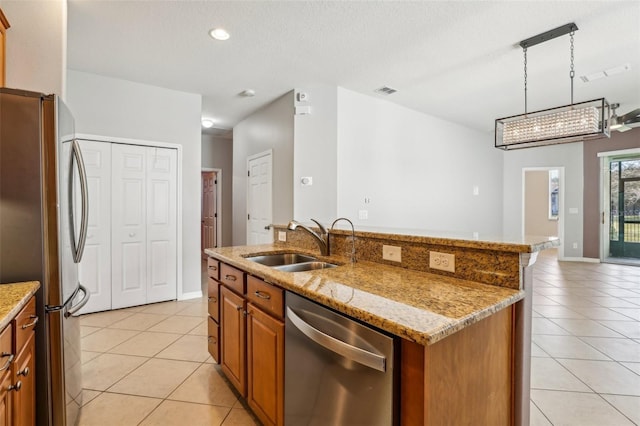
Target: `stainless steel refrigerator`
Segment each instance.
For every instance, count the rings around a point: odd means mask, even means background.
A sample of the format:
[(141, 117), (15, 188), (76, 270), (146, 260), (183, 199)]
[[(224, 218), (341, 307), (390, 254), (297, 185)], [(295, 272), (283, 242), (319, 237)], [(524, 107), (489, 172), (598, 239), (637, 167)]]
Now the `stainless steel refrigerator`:
[(41, 321), (36, 327), (36, 421), (38, 425), (74, 425), (78, 421), (81, 404), (82, 387), (79, 319), (73, 315), (88, 301), (89, 293), (78, 281), (78, 268), (86, 238), (88, 212), (87, 181), (79, 145), (74, 139), (74, 122), (70, 111), (57, 96), (12, 89), (0, 88), (0, 283), (38, 280), (42, 285), (36, 296), (37, 314)]

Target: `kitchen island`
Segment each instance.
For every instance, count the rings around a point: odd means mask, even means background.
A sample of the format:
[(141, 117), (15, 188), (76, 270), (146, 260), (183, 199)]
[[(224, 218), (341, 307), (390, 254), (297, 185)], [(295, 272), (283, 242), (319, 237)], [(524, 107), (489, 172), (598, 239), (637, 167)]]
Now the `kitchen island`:
[[(305, 240), (304, 234), (287, 231), (282, 227), (275, 232), (287, 232), (287, 243), (220, 248), (206, 251), (213, 259), (273, 285), (295, 293), (401, 338), (400, 363), (400, 424), (528, 424), (529, 386), (531, 267), (539, 250), (557, 245), (557, 241), (545, 238), (530, 238), (519, 241), (461, 239), (442, 236), (407, 235), (360, 232), (355, 234), (358, 263), (351, 264), (345, 255), (350, 245), (351, 232), (338, 230), (331, 233), (332, 256), (319, 257), (313, 241)], [(286, 252), (306, 253), (341, 266), (335, 268), (293, 273), (280, 271), (246, 259), (250, 256)], [(429, 269), (429, 251), (455, 254), (455, 273)], [(382, 244), (402, 247), (402, 262), (392, 262), (381, 259)]]

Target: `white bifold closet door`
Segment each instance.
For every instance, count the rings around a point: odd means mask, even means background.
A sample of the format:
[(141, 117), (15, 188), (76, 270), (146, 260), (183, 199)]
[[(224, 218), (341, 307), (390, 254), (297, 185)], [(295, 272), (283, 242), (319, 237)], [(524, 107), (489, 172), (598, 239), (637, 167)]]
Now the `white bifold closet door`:
[(112, 195), (111, 199), (112, 221), (112, 308), (120, 308), (176, 298), (177, 275), (177, 249), (176, 220), (177, 194), (176, 190), (177, 162), (176, 150), (170, 149), (119, 144), (112, 144)]

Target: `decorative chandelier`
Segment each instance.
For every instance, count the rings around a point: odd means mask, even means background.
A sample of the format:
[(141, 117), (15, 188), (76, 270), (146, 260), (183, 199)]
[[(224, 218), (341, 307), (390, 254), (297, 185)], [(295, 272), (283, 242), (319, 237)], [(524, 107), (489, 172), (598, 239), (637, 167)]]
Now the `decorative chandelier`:
[[(495, 120), (495, 147), (505, 150), (525, 148), (581, 141), (611, 136), (608, 125), (609, 113), (609, 105), (604, 98), (597, 99), (585, 102), (575, 103), (573, 98), (574, 64), (574, 33), (578, 28), (575, 23), (570, 23), (519, 42), (524, 54), (524, 102), (525, 110), (524, 114), (502, 118)], [(532, 112), (527, 112), (527, 48), (570, 33), (570, 62), (571, 104), (554, 108)]]

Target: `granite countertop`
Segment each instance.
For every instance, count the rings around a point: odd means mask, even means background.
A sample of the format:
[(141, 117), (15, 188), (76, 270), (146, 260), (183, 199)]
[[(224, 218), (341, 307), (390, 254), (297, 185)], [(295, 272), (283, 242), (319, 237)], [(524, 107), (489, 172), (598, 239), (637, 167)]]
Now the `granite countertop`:
[(24, 282), (8, 284), (0, 284), (0, 330), (3, 330), (28, 302), (31, 296), (35, 294), (40, 287), (40, 283), (36, 281), (32, 281), (28, 282)]
[[(227, 247), (204, 250), (208, 255), (281, 287), (299, 294), (403, 338), (425, 345), (429, 345), (522, 299), (525, 292), (516, 290), (370, 262), (359, 262), (351, 265), (348, 259), (334, 256), (328, 257), (319, 256), (315, 253), (295, 248), (267, 244), (262, 245)], [(340, 264), (338, 268), (291, 273), (281, 271), (244, 259), (250, 255), (291, 252), (308, 253), (322, 260)]]

